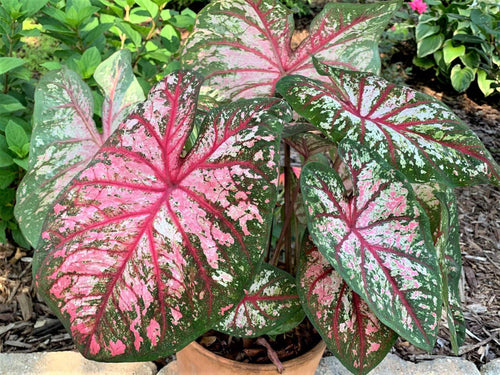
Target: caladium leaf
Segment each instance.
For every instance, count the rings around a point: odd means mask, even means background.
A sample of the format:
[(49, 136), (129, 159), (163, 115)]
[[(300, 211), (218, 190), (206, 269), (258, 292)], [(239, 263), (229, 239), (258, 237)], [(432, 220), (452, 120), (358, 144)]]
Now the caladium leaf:
[(306, 241), (297, 270), (297, 282), (300, 299), (308, 317), (320, 334), (328, 347), (341, 362), (352, 372), (356, 374), (366, 374), (378, 364), (386, 355), (394, 343), (397, 337), (395, 333), (381, 322), (359, 295), (353, 292), (342, 278), (333, 268), (324, 257), (310, 241)]
[(317, 154), (321, 153), (325, 153), (330, 150), (335, 149), (335, 145), (328, 139), (325, 138), (322, 134), (318, 132), (319, 134), (312, 132), (306, 132), (292, 135), (285, 139), (286, 143), (288, 144), (304, 158), (304, 161), (309, 161), (311, 157)]
[(399, 169), (413, 182), (437, 181), (455, 186), (491, 182), (499, 184), (500, 168), (475, 134), (448, 108), (436, 99), (407, 87), (396, 86), (375, 75), (327, 67), (318, 63), (318, 69), (329, 76), (330, 82), (324, 83), (299, 76), (289, 76), (282, 79), (277, 86), (278, 91), (300, 115), (304, 116), (321, 130), (334, 142), (339, 142), (345, 137), (374, 150), (393, 166)]
[(192, 129), (201, 78), (191, 72), (175, 72), (153, 87), (146, 102), (139, 105), (109, 138), (90, 163), (70, 184), (54, 205), (43, 232), (41, 246), (33, 261), (36, 280), (40, 293), (70, 331), (79, 350), (89, 358), (114, 361), (149, 360), (177, 351), (217, 323), (232, 306), (240, 301), (253, 273), (259, 264), (265, 247), (274, 205), (278, 175), (280, 132), (290, 110), (278, 99), (244, 100), (210, 112), (201, 126), (198, 141), (186, 155), (184, 145)]
[(353, 290), (362, 297), (383, 323), (417, 346), (429, 350), (433, 347), (441, 311), (441, 283), (436, 252), (432, 245), (426, 215), (422, 213), (411, 188), (402, 174), (383, 165), (382, 161), (375, 161), (374, 155), (354, 144), (347, 142), (340, 146), (340, 153), (349, 170), (354, 191), (352, 196), (348, 196), (340, 178), (334, 170), (317, 163), (311, 163), (305, 166), (301, 175), (301, 185), (305, 204), (308, 210), (308, 225), (313, 241), (321, 252)]
[(132, 71), (129, 51), (122, 50), (114, 54), (100, 65), (96, 70), (94, 76), (104, 95), (102, 133), (99, 132), (92, 118), (94, 105), (93, 97), (90, 89), (76, 73), (66, 68), (48, 73), (40, 80), (35, 93), (35, 104), (33, 120), (33, 130), (30, 147), (29, 168), (17, 191), (17, 202), (15, 208), (15, 214), (24, 235), (33, 247), (37, 247), (43, 223), (50, 207), (58, 196), (74, 176), (84, 168), (135, 103), (144, 100), (144, 95)]
[(439, 261), (442, 280), (442, 289), (443, 303), (449, 328), (452, 347), (455, 353), (458, 354), (458, 350), (465, 338), (465, 321), (462, 313), (459, 287), (462, 265), (461, 254), (459, 242), (459, 225), (456, 199), (453, 190), (442, 185), (436, 184), (420, 184), (414, 186), (414, 190), (418, 199), (430, 219), (431, 226), (435, 247), (437, 251)]
[(328, 3), (311, 23), (309, 35), (296, 50), (292, 50), (290, 45), (294, 27), (292, 12), (276, 0), (218, 0), (212, 2), (198, 14), (193, 34), (189, 38), (182, 56), (183, 65), (196, 70), (207, 78), (205, 92), (221, 101), (238, 98), (249, 98), (257, 96), (270, 96), (274, 94), (276, 84), (281, 77), (293, 73), (324, 79), (316, 73), (312, 63), (311, 55), (330, 65), (334, 65), (367, 71), (378, 72), (380, 68), (378, 40), (392, 14), (399, 6), (399, 2), (395, 1), (373, 4), (350, 4)]
[[(257, 337), (268, 333), (279, 334), (287, 331), (275, 331), (292, 318), (299, 323), (303, 320), (304, 316), (297, 292), (294, 278), (288, 273), (269, 264), (264, 263), (240, 302), (234, 306), (224, 318), (213, 329), (238, 337)], [(286, 324), (283, 329), (289, 330)]]

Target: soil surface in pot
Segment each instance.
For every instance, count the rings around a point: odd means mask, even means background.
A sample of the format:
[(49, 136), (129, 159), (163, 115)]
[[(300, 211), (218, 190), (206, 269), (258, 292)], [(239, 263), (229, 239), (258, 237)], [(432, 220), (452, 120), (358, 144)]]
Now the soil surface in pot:
[(216, 354), (232, 360), (248, 363), (257, 363), (259, 364), (283, 362), (297, 357), (307, 352), (317, 345), (321, 338), (307, 318), (302, 323), (290, 332), (270, 337), (266, 335), (258, 338), (241, 338), (232, 336), (212, 330), (206, 333), (197, 340), (205, 348)]

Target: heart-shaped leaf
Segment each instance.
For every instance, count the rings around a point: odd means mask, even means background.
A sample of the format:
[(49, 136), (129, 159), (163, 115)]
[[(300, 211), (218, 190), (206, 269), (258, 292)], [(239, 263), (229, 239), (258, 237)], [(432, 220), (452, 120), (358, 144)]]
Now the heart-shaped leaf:
[(341, 362), (352, 372), (356, 374), (366, 374), (380, 362), (391, 348), (397, 337), (394, 331), (383, 325), (360, 296), (353, 292), (347, 284), (309, 240), (304, 248), (297, 271), (298, 289), (299, 295), (307, 315), (324, 340), (328, 347)]
[[(217, 324), (213, 329), (238, 337), (258, 337), (271, 331), (275, 334), (285, 333), (285, 331), (280, 332), (275, 330), (293, 317), (297, 324), (303, 320), (304, 314), (299, 299), (294, 278), (286, 272), (266, 263), (264, 263), (254, 279), (250, 287), (245, 292), (245, 296), (237, 305), (232, 308), (222, 321)], [(284, 329), (289, 330), (286, 324)]]
[(399, 169), (413, 182), (437, 181), (453, 185), (462, 185), (491, 182), (499, 184), (500, 168), (475, 134), (446, 106), (432, 97), (415, 91), (407, 87), (393, 85), (381, 78), (367, 73), (348, 71), (328, 67), (318, 64), (319, 69), (330, 77), (330, 83), (324, 83), (299, 76), (289, 76), (282, 79), (276, 89), (292, 106), (301, 115), (305, 117), (320, 129), (331, 141), (338, 142), (346, 137), (375, 151), (393, 166)]
[(339, 150), (349, 170), (354, 191), (350, 197), (335, 170), (317, 163), (311, 163), (305, 166), (301, 175), (301, 185), (305, 204), (308, 209), (309, 231), (316, 246), (352, 289), (363, 298), (383, 323), (417, 346), (429, 350), (433, 347), (441, 310), (440, 278), (437, 256), (430, 237), (428, 220), (415, 199), (412, 189), (399, 172), (382, 166), (381, 162), (374, 161), (374, 155), (347, 141)]
[(443, 303), (446, 314), (453, 351), (458, 355), (458, 350), (465, 338), (465, 321), (462, 313), (459, 287), (462, 265), (461, 254), (459, 242), (459, 223), (455, 196), (453, 190), (438, 184), (421, 184), (413, 186), (417, 198), (426, 212), (430, 220), (435, 247), (437, 251), (439, 261), (442, 280), (442, 289)]
[(239, 302), (252, 274), (258, 266), (266, 244), (276, 193), (281, 128), (290, 115), (288, 107), (275, 98), (240, 101), (209, 113), (201, 126), (198, 141), (186, 155), (184, 145), (192, 129), (201, 79), (191, 72), (175, 72), (153, 87), (146, 102), (138, 106), (110, 137), (91, 162), (70, 184), (54, 206), (42, 236), (43, 240), (33, 262), (40, 293), (69, 329), (78, 348), (85, 356), (99, 360), (150, 360), (177, 351), (216, 324), (231, 306)]
[(398, 1), (362, 5), (333, 3), (326, 4), (323, 11), (312, 21), (308, 37), (293, 51), (290, 45), (294, 27), (293, 17), (290, 11), (277, 0), (236, 0), (232, 1), (218, 0), (212, 2), (198, 14), (194, 31), (188, 40), (182, 57), (184, 66), (195, 69), (207, 78), (205, 91), (219, 100), (260, 96), (270, 96), (274, 94), (276, 84), (281, 77), (292, 73), (324, 79), (316, 73), (312, 63), (311, 55), (330, 65), (335, 65), (360, 70), (378, 72), (380, 68), (380, 61), (378, 49), (378, 40), (392, 14), (399, 6)]
[(33, 247), (37, 247), (43, 223), (51, 205), (73, 177), (85, 167), (107, 138), (117, 127), (120, 122), (133, 107), (135, 103), (144, 100), (143, 92), (133, 74), (130, 62), (130, 52), (121, 49), (106, 60), (97, 68), (94, 77), (104, 93), (102, 135), (98, 130), (92, 118), (94, 103), (90, 89), (75, 72), (65, 68), (47, 73), (40, 81), (35, 93), (35, 105), (33, 119), (33, 130), (30, 149), (29, 168), (17, 191), (17, 199), (15, 214), (23, 233)]

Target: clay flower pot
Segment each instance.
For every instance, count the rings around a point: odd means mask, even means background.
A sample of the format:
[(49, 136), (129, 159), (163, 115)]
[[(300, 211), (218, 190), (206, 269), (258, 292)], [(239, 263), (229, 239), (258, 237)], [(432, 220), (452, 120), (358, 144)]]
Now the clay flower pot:
[[(254, 375), (259, 374), (278, 374), (277, 367), (273, 364), (253, 364), (234, 361), (215, 354), (196, 342), (193, 342), (177, 353), (177, 366), (179, 375), (202, 375), (212, 374), (223, 375), (250, 374)], [(283, 362), (284, 369), (283, 374), (290, 375), (313, 375), (315, 372), (326, 346), (324, 342), (320, 341), (314, 348), (302, 355), (291, 360)]]

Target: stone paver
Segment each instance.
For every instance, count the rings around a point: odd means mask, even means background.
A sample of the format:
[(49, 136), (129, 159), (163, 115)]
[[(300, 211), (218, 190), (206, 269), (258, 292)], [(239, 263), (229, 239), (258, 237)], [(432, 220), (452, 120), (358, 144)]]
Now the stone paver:
[(177, 361), (173, 361), (159, 371), (157, 375), (178, 375), (178, 372)]
[(486, 364), (481, 368), (481, 374), (484, 375), (500, 375), (500, 358), (497, 358)]
[(0, 354), (0, 375), (155, 375), (157, 372), (156, 366), (150, 362), (118, 363), (103, 363), (87, 360), (80, 354), (76, 352), (66, 351), (62, 352), (52, 352), (21, 354), (13, 353), (4, 353)]
[[(405, 361), (393, 354), (388, 354), (386, 358), (374, 369), (370, 373), (370, 375), (442, 375), (446, 374), (455, 375), (482, 375), (473, 363), (457, 357), (440, 358), (430, 361), (426, 361), (416, 364)], [(335, 357), (324, 357), (321, 361), (315, 375), (352, 375)]]

